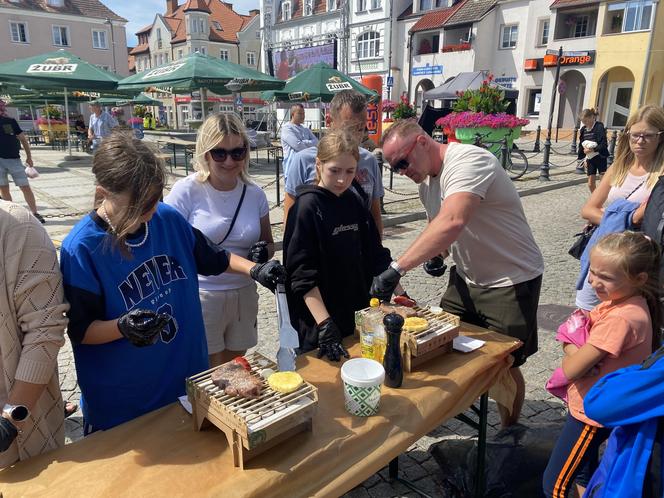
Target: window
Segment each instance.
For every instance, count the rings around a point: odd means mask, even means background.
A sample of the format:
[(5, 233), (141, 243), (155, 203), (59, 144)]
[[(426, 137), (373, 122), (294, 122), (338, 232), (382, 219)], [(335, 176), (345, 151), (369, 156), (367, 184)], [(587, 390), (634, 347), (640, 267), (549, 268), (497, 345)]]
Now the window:
[(338, 1), (336, 0), (327, 0), (327, 10), (330, 11), (337, 10), (338, 8)]
[(589, 15), (581, 15), (577, 16), (574, 24), (574, 31), (572, 35), (573, 38), (580, 37), (585, 37), (589, 35), (589, 29), (588, 31), (589, 23)]
[(56, 46), (70, 46), (69, 39), (69, 31), (68, 27), (64, 26), (52, 26), (53, 44)]
[(178, 59), (181, 59), (183, 56), (183, 51), (182, 49), (178, 49)]
[(219, 22), (217, 21), (212, 21), (213, 26), (216, 30), (221, 31), (222, 31), (222, 28)]
[(247, 65), (250, 66), (255, 66), (256, 64), (256, 56), (255, 52), (248, 52), (246, 53), (246, 57)]
[(550, 21), (549, 19), (543, 19), (545, 20), (540, 20), (539, 25), (538, 39), (537, 41), (539, 46), (544, 46), (548, 44), (549, 35)]
[(357, 58), (359, 59), (374, 58), (379, 57), (380, 33), (371, 31), (373, 32), (367, 32), (359, 36), (357, 40)]
[(540, 111), (542, 92), (541, 88), (528, 89), (528, 102), (527, 115), (539, 115)]
[(162, 43), (161, 28), (157, 28), (156, 31), (157, 44), (157, 48), (160, 49), (162, 48)]
[(615, 33), (645, 30), (650, 29), (652, 14), (652, 0), (640, 0), (630, 2), (611, 4), (608, 7), (608, 12), (607, 16), (609, 25), (605, 31), (608, 33)]
[(200, 49), (200, 53), (206, 55), (206, 47), (201, 47)]
[(287, 1), (282, 3), (282, 21), (286, 21), (291, 19), (291, 5), (290, 1)]
[(226, 49), (221, 49), (220, 52), (220, 59), (225, 60), (229, 60), (229, 51)]
[(48, 0), (47, 3), (50, 6), (59, 7), (63, 7), (64, 5), (64, 0)]
[(165, 63), (168, 63), (169, 61), (169, 55), (167, 52), (164, 57)]
[(500, 48), (507, 49), (516, 47), (517, 42), (518, 30), (518, 25), (511, 25), (507, 26), (503, 26), (501, 30), (501, 41)]
[(313, 0), (305, 0), (304, 3), (304, 15), (307, 16), (311, 16), (313, 13)]
[(98, 49), (108, 49), (106, 31), (104, 30), (93, 30), (92, 32), (93, 44), (93, 48)]
[(362, 12), (367, 10), (367, 0), (357, 0), (357, 12)]
[(28, 43), (27, 30), (27, 24), (20, 22), (11, 22), (10, 25), (11, 37), (11, 41), (17, 43)]
[(381, 0), (371, 0), (371, 9), (380, 9), (381, 7)]
[(199, 34), (200, 33), (206, 33), (207, 29), (206, 29), (207, 27), (204, 19), (198, 19)]
[(432, 8), (432, 0), (420, 0), (420, 9), (418, 10), (422, 11), (431, 10)]

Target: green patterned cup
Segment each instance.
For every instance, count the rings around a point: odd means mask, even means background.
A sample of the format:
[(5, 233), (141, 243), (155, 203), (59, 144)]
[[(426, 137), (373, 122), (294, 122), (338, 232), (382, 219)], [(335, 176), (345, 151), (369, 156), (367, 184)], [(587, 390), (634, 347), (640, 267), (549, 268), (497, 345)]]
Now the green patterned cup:
[(341, 368), (341, 377), (343, 382), (345, 399), (345, 407), (347, 411), (353, 415), (360, 416), (368, 416), (375, 415), (378, 411), (380, 402), (381, 386), (384, 379), (385, 373), (383, 366), (378, 362), (374, 360), (365, 358), (357, 358), (346, 361)]

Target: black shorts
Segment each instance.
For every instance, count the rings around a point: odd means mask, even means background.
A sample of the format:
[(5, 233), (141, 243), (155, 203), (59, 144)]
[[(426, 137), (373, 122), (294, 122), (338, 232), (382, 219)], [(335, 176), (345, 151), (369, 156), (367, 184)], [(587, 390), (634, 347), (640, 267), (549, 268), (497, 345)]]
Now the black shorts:
[(607, 169), (607, 158), (600, 155), (598, 155), (586, 160), (586, 167), (588, 176), (595, 176), (599, 174), (601, 175), (605, 173)]
[(542, 279), (541, 275), (531, 280), (511, 286), (491, 288), (469, 285), (457, 274), (455, 265), (450, 270), (448, 286), (441, 300), (440, 306), (446, 311), (460, 316), (462, 321), (498, 332), (520, 340), (524, 345), (513, 353), (514, 361), (513, 368), (525, 363), (526, 359), (538, 350), (537, 321), (537, 312)]

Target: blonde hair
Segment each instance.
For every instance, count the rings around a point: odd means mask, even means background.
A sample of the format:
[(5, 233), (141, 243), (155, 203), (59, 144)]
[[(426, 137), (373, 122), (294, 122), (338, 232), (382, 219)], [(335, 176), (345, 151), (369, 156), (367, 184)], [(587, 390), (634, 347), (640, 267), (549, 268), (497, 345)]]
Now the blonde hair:
[(639, 293), (646, 299), (651, 317), (653, 328), (653, 341), (652, 345), (653, 351), (659, 347), (660, 339), (660, 328), (662, 324), (662, 317), (660, 295), (660, 268), (661, 254), (658, 244), (642, 232), (627, 231), (620, 233), (612, 233), (599, 240), (591, 250), (591, 255), (598, 253), (612, 260), (623, 274), (633, 284), (641, 273), (647, 274), (647, 280), (639, 289)]
[(202, 183), (208, 180), (210, 173), (209, 165), (206, 156), (209, 151), (214, 148), (227, 137), (233, 135), (241, 137), (244, 145), (247, 149), (247, 153), (244, 165), (240, 173), (240, 177), (243, 182), (248, 184), (253, 183), (249, 175), (248, 171), (250, 151), (249, 140), (244, 125), (239, 116), (233, 113), (216, 113), (207, 117), (199, 129), (197, 135), (196, 146), (193, 160), (196, 173), (195, 179)]
[[(638, 122), (644, 121), (650, 126), (660, 131), (664, 131), (664, 109), (658, 106), (652, 105), (647, 105), (638, 109), (635, 113), (630, 116), (622, 133), (617, 141), (615, 159), (611, 166), (612, 174), (611, 185), (615, 186), (619, 186), (623, 184), (626, 178), (630, 168), (634, 164), (635, 157), (630, 147), (628, 133), (631, 127)], [(650, 166), (646, 183), (647, 187), (652, 188), (660, 175), (664, 174), (664, 138), (661, 134), (658, 139), (659, 141), (655, 154), (654, 160)]]
[(382, 134), (382, 144), (385, 144), (388, 140), (394, 136), (406, 137), (415, 134), (422, 134), (424, 130), (413, 117), (408, 119), (401, 119), (393, 123), (387, 131)]
[(350, 154), (357, 161), (359, 161), (359, 141), (357, 136), (344, 129), (330, 129), (321, 139), (318, 145), (316, 158), (318, 159), (316, 169), (316, 183), (319, 183), (321, 175), (320, 168), (318, 164), (335, 159), (340, 155), (346, 153)]

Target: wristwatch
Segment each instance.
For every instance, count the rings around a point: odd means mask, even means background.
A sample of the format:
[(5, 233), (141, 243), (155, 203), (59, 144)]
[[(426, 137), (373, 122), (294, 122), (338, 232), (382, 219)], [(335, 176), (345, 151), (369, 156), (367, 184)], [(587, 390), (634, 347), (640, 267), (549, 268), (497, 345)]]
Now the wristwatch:
[(8, 403), (3, 406), (2, 415), (7, 418), (13, 423), (19, 423), (25, 421), (28, 417), (30, 413), (28, 408), (24, 405), (13, 405)]
[(406, 270), (400, 267), (396, 261), (392, 261), (389, 266), (392, 268), (402, 277), (406, 274)]

